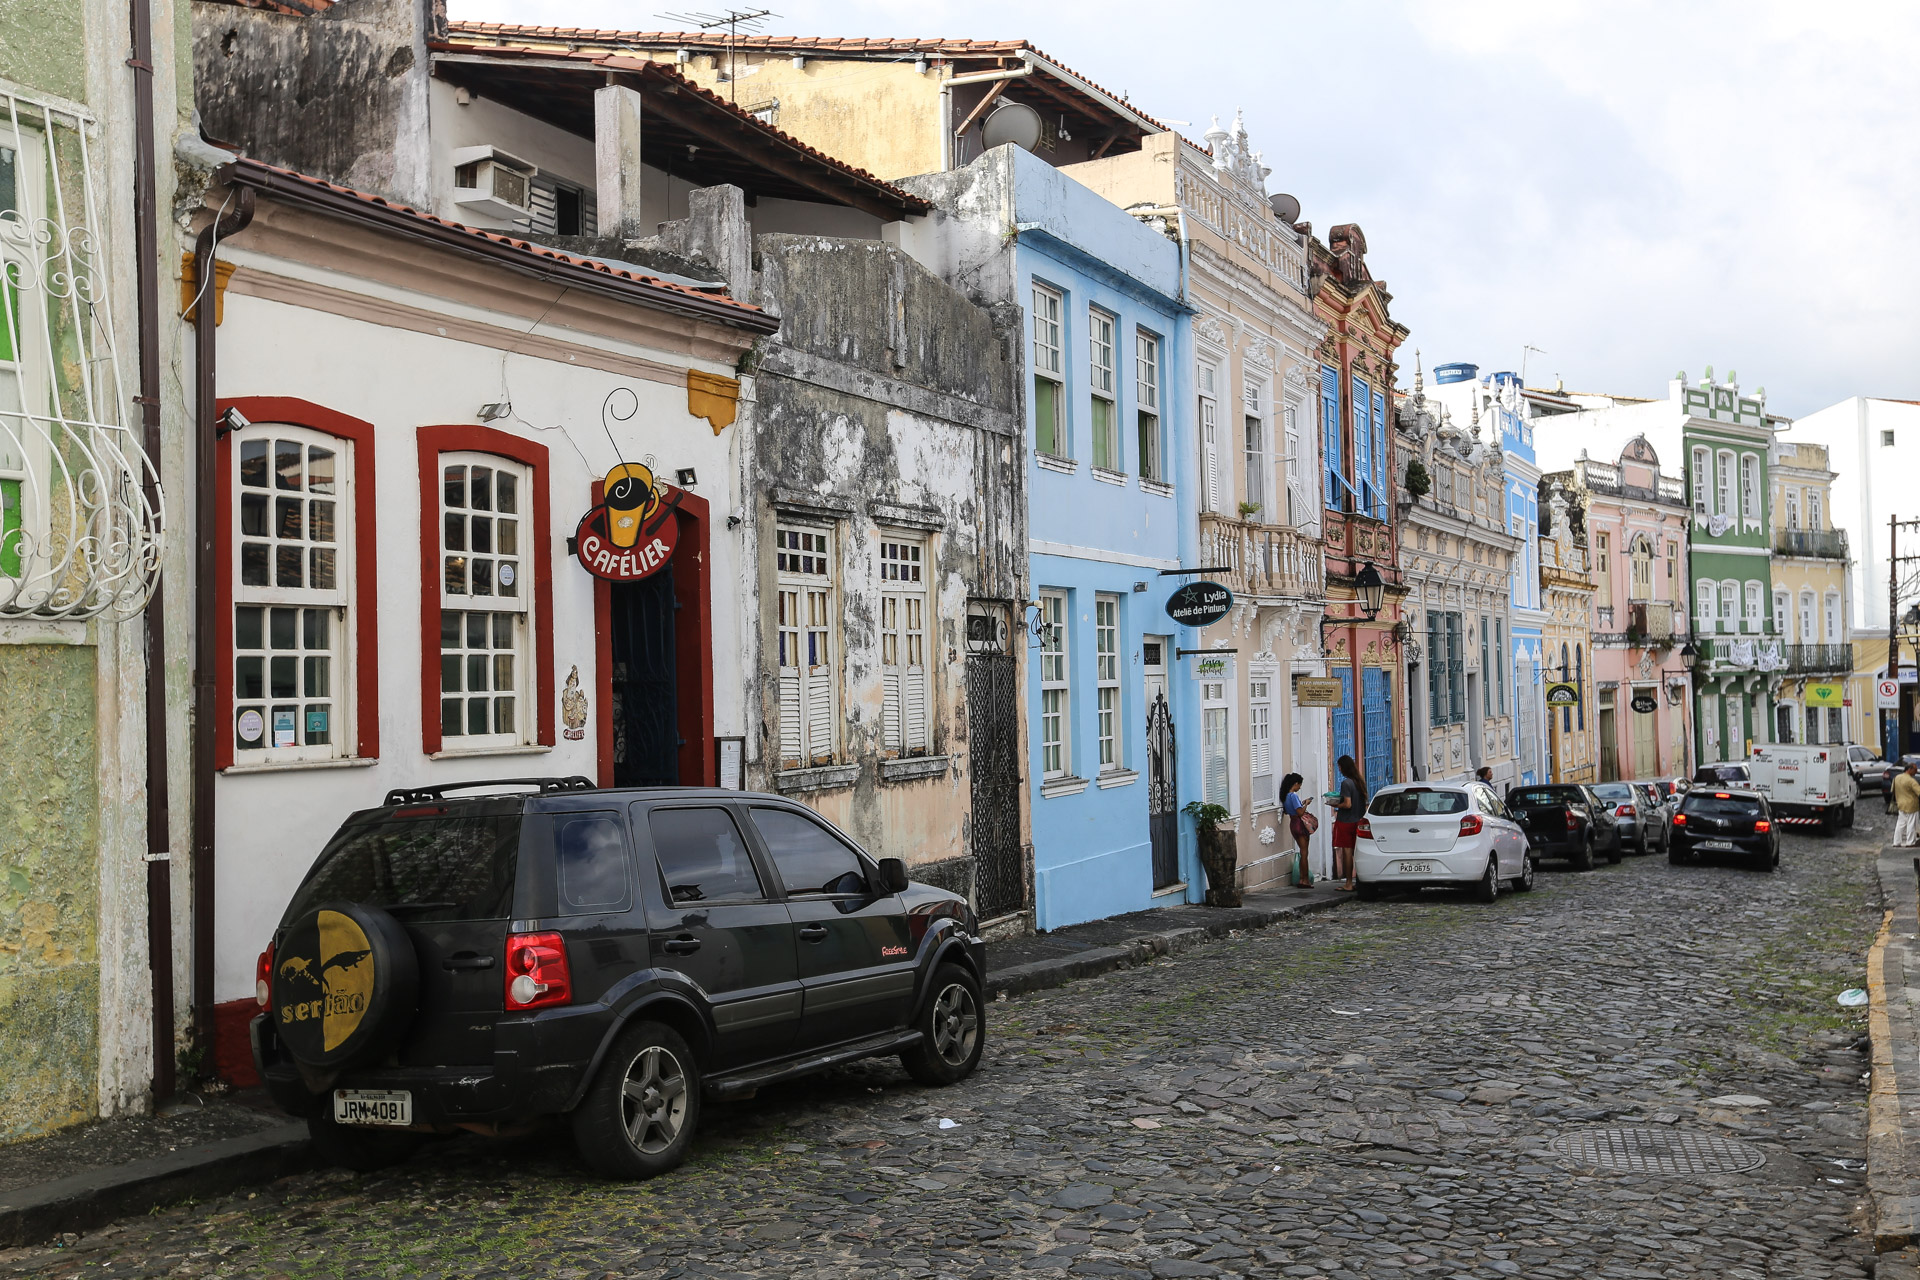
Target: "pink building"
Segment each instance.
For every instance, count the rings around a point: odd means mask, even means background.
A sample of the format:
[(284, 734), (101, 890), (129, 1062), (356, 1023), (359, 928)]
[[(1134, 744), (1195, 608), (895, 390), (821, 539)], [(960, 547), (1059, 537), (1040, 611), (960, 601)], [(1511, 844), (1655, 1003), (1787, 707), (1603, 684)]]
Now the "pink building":
[(1593, 715), (1601, 781), (1690, 775), (1688, 708), (1691, 704), (1687, 549), (1688, 511), (1682, 471), (1663, 475), (1660, 458), (1644, 436), (1635, 436), (1613, 462), (1580, 458), (1571, 470), (1544, 478), (1559, 481), (1571, 497), (1572, 520), (1584, 520), (1595, 585), (1589, 622), (1594, 673)]

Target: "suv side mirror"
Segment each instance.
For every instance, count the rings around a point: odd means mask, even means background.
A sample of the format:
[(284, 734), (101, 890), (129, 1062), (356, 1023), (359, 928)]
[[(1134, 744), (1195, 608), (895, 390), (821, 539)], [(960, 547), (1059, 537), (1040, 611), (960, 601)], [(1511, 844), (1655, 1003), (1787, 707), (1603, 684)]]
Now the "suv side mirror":
[(903, 860), (897, 858), (886, 858), (879, 860), (878, 868), (881, 884), (886, 892), (897, 893), (908, 889), (909, 881)]

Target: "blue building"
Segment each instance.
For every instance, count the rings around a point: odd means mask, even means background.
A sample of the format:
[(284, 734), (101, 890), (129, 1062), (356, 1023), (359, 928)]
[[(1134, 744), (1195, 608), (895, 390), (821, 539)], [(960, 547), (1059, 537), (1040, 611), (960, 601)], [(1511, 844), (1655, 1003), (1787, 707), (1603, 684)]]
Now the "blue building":
[(1179, 244), (1024, 150), (1001, 146), (958, 170), (908, 182), (948, 215), (902, 241), (909, 252), (957, 279), (1025, 310), (1029, 591), (1026, 707), (1036, 928), (1046, 929), (1203, 896), (1192, 825), (1177, 807), (1201, 794), (1198, 717), (1202, 689), (1183, 650), (1197, 647), (1197, 632), (1172, 623), (1165, 604), (1197, 562), (1191, 330)]
[(1542, 473), (1537, 461), (1531, 412), (1519, 374), (1499, 371), (1480, 378), (1477, 365), (1455, 362), (1434, 367), (1435, 397), (1447, 404), (1457, 420), (1468, 419), (1477, 433), (1482, 414), (1491, 418), (1492, 436), (1503, 450), (1506, 476), (1505, 501), (1508, 532), (1523, 543), (1513, 560), (1510, 584), (1510, 622), (1515, 748), (1519, 784), (1543, 782), (1549, 777), (1543, 667), (1544, 628), (1547, 618), (1539, 571), (1539, 482)]

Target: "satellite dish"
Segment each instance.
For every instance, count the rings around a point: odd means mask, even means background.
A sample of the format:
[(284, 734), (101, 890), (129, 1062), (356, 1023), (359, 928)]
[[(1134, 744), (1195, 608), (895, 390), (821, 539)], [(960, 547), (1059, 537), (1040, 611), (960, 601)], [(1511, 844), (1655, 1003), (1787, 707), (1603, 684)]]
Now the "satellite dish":
[(983, 144), (988, 150), (1010, 142), (1032, 152), (1038, 144), (1042, 131), (1042, 121), (1039, 113), (1030, 107), (1019, 103), (1008, 103), (998, 107), (989, 114), (983, 126)]
[(1282, 193), (1270, 196), (1270, 205), (1276, 217), (1290, 227), (1299, 221), (1301, 213), (1301, 206), (1298, 198)]

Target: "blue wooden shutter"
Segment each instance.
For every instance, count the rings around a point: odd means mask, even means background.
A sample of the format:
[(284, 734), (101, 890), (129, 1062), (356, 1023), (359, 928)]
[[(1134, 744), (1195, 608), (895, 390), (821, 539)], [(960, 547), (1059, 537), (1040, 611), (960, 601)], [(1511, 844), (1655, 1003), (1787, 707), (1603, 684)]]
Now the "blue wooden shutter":
[(1341, 499), (1344, 469), (1344, 452), (1341, 439), (1338, 370), (1324, 365), (1321, 371), (1321, 415), (1323, 427), (1323, 468), (1325, 475), (1325, 503), (1330, 509), (1345, 510)]
[(1373, 458), (1375, 509), (1372, 513), (1382, 519), (1386, 519), (1386, 508), (1390, 493), (1387, 481), (1387, 465), (1386, 403), (1383, 392), (1373, 391), (1371, 399), (1372, 404)]
[(1363, 767), (1370, 795), (1395, 781), (1391, 687), (1390, 674), (1386, 669), (1378, 667), (1362, 668), (1364, 725), (1366, 753)]
[(1356, 510), (1364, 514), (1374, 515), (1374, 497), (1371, 490), (1373, 439), (1369, 418), (1371, 401), (1368, 385), (1356, 377), (1352, 382), (1354, 455), (1353, 488), (1357, 496)]
[[(1352, 756), (1357, 759), (1355, 732), (1355, 706), (1352, 668), (1337, 668), (1334, 674), (1340, 680), (1342, 687), (1342, 700), (1340, 706), (1332, 709), (1331, 726), (1334, 762), (1343, 756)], [(1357, 822), (1357, 815), (1346, 815)], [(1339, 777), (1336, 770), (1336, 784)]]

